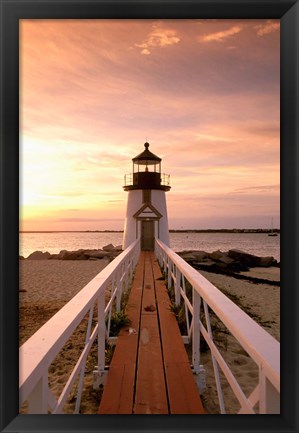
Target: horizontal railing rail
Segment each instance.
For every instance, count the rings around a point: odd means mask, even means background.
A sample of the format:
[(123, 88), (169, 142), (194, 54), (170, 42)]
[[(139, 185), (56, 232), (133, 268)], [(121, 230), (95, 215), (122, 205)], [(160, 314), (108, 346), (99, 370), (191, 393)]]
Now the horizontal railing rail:
[[(122, 295), (127, 291), (132, 280), (134, 270), (138, 261), (140, 250), (140, 240), (136, 240), (109, 264), (60, 310), (19, 348), (19, 397), (20, 407), (28, 400), (28, 413), (64, 413), (63, 407), (76, 383), (77, 391), (75, 413), (79, 412), (80, 408), (84, 376), (87, 357), (95, 340), (97, 339), (97, 363), (94, 373), (94, 379), (100, 384), (105, 375), (105, 343), (110, 337), (111, 316), (113, 311), (120, 311)], [(48, 371), (51, 364), (70, 337), (71, 337), (88, 313), (88, 320), (84, 348), (59, 397), (55, 397), (49, 387), (49, 375)], [(92, 330), (92, 326), (95, 309), (97, 314), (97, 322)]]
[[(220, 413), (226, 413), (225, 404), (219, 372), (220, 368), (240, 404), (240, 414), (256, 413), (255, 407), (258, 406), (257, 412), (262, 414), (269, 413), (279, 414), (280, 408), (280, 344), (267, 332), (195, 269), (163, 243), (156, 238), (156, 254), (160, 265), (167, 277), (168, 289), (174, 288), (175, 304), (179, 305), (184, 302), (186, 324), (188, 335), (183, 339), (192, 341), (192, 361), (195, 374), (200, 372), (200, 333), (210, 348), (213, 368), (219, 403)], [(211, 309), (257, 365), (259, 370), (259, 381), (254, 391), (247, 397), (217, 347), (213, 338), (213, 332), (210, 319), (209, 308)], [(188, 281), (192, 288), (192, 296), (187, 296), (186, 286)], [(200, 317), (201, 309), (205, 318), (205, 327)]]
[[(129, 173), (124, 175), (124, 186), (133, 186), (134, 184), (134, 173)], [(165, 186), (170, 186), (170, 175), (165, 173), (161, 173), (160, 176), (160, 185)]]

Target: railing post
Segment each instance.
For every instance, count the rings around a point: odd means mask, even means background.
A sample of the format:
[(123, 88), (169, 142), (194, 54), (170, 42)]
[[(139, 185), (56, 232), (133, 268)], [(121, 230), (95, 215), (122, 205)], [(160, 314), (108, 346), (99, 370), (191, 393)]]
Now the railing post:
[(168, 267), (167, 265), (168, 271), (167, 269), (168, 275), (168, 285), (167, 283), (168, 291), (171, 287), (171, 283), (172, 275), (171, 277), (172, 269), (172, 263), (170, 258), (168, 256)]
[[(84, 379), (85, 369), (87, 356), (86, 355), (84, 363), (81, 368), (78, 386), (77, 396), (75, 408), (75, 412), (74, 413), (78, 414), (80, 409), (82, 394), (83, 385)], [(89, 316), (88, 324), (86, 332), (85, 341), (85, 346), (87, 346), (91, 334), (92, 322), (94, 310), (94, 304), (93, 307), (90, 309)]]
[(130, 259), (126, 258), (125, 263), (125, 276), (126, 274), (125, 281), (125, 288), (127, 291), (129, 284), (129, 260)]
[(162, 256), (163, 264), (164, 274), (166, 274), (167, 270), (167, 256), (165, 252), (166, 251), (162, 251)]
[(260, 392), (259, 405), (259, 414), (280, 414), (280, 394), (268, 379), (263, 370), (263, 366), (260, 366), (259, 371), (259, 383), (260, 387), (259, 388)]
[(180, 293), (181, 276), (181, 272), (179, 270), (177, 266), (176, 268), (176, 273), (175, 290), (175, 301), (176, 305), (179, 305), (181, 300)]
[(105, 367), (105, 339), (106, 335), (105, 316), (105, 293), (104, 291), (99, 295), (98, 302), (98, 371), (103, 371)]
[(120, 279), (121, 279), (121, 267), (120, 270), (117, 271), (116, 278), (117, 293), (116, 294), (116, 308), (117, 312), (119, 312), (121, 308), (121, 303), (122, 291), (122, 287)]
[(199, 324), (200, 318), (200, 310), (201, 298), (200, 296), (193, 287), (192, 289), (193, 307), (193, 326), (192, 347), (192, 351), (193, 371), (196, 373), (200, 372), (199, 371), (200, 359), (200, 322)]
[[(219, 405), (221, 414), (225, 414), (226, 413), (221, 383), (219, 373), (218, 365), (216, 360), (212, 352), (211, 351), (212, 365), (213, 363), (214, 374), (216, 385), (218, 396)], [(206, 302), (203, 300), (204, 311), (205, 313), (206, 324), (209, 336), (210, 336), (211, 340), (213, 340), (213, 334), (211, 325), (209, 312), (209, 308)]]
[(48, 372), (47, 370), (37, 383), (30, 395), (28, 399), (29, 404), (28, 413), (31, 414), (48, 414), (48, 391), (49, 393), (48, 384)]
[(131, 284), (133, 279), (134, 265), (134, 255), (132, 251), (130, 259), (130, 269), (129, 284)]
[(93, 388), (98, 391), (100, 385), (104, 385), (107, 373), (105, 370), (105, 350), (106, 336), (105, 313), (105, 290), (103, 292), (99, 294), (98, 303), (98, 333), (97, 337), (98, 349), (98, 364), (96, 368), (93, 372)]

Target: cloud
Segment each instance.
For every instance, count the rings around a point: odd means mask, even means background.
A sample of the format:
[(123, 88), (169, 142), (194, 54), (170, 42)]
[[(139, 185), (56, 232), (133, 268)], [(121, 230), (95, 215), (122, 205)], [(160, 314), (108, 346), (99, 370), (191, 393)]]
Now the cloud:
[(145, 55), (149, 55), (152, 53), (146, 48), (144, 48), (141, 52), (141, 54)]
[(177, 31), (170, 29), (164, 29), (159, 26), (155, 25), (154, 29), (150, 32), (145, 40), (140, 44), (135, 44), (135, 47), (142, 48), (141, 55), (150, 55), (151, 53), (150, 48), (153, 47), (161, 47), (161, 48), (179, 43), (181, 39), (177, 35)]
[(200, 141), (204, 140), (205, 141), (213, 141), (223, 143), (223, 142), (230, 143), (238, 141), (236, 139), (236, 138), (229, 137), (225, 137), (220, 134), (217, 135), (217, 134), (214, 135), (210, 134), (196, 133), (195, 135), (196, 139), (197, 139)]
[(119, 221), (123, 222), (123, 219), (121, 218), (73, 218), (69, 217), (71, 218), (60, 218), (55, 221), (60, 222), (99, 222), (106, 221), (111, 222), (109, 221), (119, 222)]
[(258, 36), (263, 36), (274, 32), (280, 29), (280, 25), (279, 21), (277, 22), (275, 22), (271, 20), (267, 20), (266, 24), (262, 24), (255, 26), (256, 31)]
[(238, 193), (255, 192), (253, 191), (262, 192), (270, 192), (272, 191), (279, 192), (280, 188), (280, 185), (264, 185), (262, 186), (254, 186), (238, 188), (233, 192)]
[[(256, 197), (270, 215), (278, 213), (277, 191), (262, 192), (245, 188), (279, 184), (279, 30), (260, 38), (257, 33), (266, 35), (279, 20), (217, 20), (196, 22), (192, 20), (157, 21), (147, 20), (53, 20), (29, 21), (22, 24), (21, 51), (21, 182), (23, 217), (48, 216), (52, 209), (56, 216), (91, 218), (96, 221), (55, 222), (54, 227), (109, 228), (113, 225), (109, 216), (117, 217), (125, 214), (127, 194), (123, 189), (123, 176), (132, 170), (132, 158), (143, 150), (143, 142), (149, 140), (152, 152), (162, 157), (162, 171), (170, 174), (172, 188), (167, 197), (172, 205), (168, 216), (201, 215), (202, 198), (197, 195), (197, 190), (211, 197), (211, 205), (204, 201), (222, 221), (222, 217), (212, 205), (218, 206), (219, 196), (226, 197), (221, 206), (236, 216), (231, 207), (232, 200), (242, 197), (241, 209), (251, 208)], [(266, 195), (274, 203), (271, 208), (262, 200)], [(107, 218), (106, 224), (97, 221), (103, 217)], [(172, 201), (171, 197), (179, 197), (180, 201)], [(38, 227), (51, 228), (50, 223)], [(190, 190), (190, 200), (184, 198)], [(80, 209), (72, 214), (68, 209)]]
[(207, 42), (215, 41), (217, 42), (221, 42), (226, 39), (232, 36), (241, 32), (243, 28), (240, 26), (234, 26), (226, 30), (208, 34), (205, 35), (200, 38), (200, 41)]

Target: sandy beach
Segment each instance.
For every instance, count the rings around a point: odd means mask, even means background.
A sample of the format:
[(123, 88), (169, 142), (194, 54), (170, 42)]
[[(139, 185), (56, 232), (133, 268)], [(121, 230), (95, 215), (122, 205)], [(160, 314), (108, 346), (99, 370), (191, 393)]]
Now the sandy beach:
[[(24, 342), (108, 264), (107, 260), (84, 261), (38, 260), (20, 260), (20, 346)], [(201, 271), (204, 276), (229, 297), (276, 339), (280, 340), (280, 287), (266, 284), (258, 284), (233, 278), (228, 276)], [(217, 343), (223, 356), (235, 374), (245, 394), (249, 395), (257, 384), (258, 372), (254, 363), (238, 344), (234, 337), (220, 329), (216, 336)], [(54, 394), (58, 395), (67, 379), (84, 339), (84, 328), (82, 324), (82, 331), (79, 327), (77, 334), (73, 336), (51, 366), (49, 384)], [(207, 372), (207, 388), (203, 396), (204, 404), (208, 413), (219, 413), (217, 395), (209, 352), (202, 353), (201, 360)], [(92, 387), (93, 353), (87, 361), (87, 374), (81, 407), (81, 413), (96, 413), (98, 407), (99, 395)], [(259, 277), (276, 281), (280, 279), (279, 268), (250, 269), (249, 274), (253, 276), (258, 273)], [(226, 407), (227, 413), (236, 413), (238, 406), (225, 380), (223, 380), (223, 389), (228, 406)], [(74, 406), (75, 398), (71, 398), (66, 406), (66, 411), (70, 413)]]
[[(19, 330), (19, 344), (22, 344), (32, 335), (74, 296), (110, 262), (103, 259), (101, 260), (75, 261), (49, 260), (20, 260), (20, 273), (19, 316), (20, 323)], [(83, 348), (86, 329), (86, 320), (80, 325), (53, 362), (49, 369), (49, 385), (54, 395), (59, 396)], [(93, 381), (92, 374), (96, 361), (94, 349), (87, 358), (86, 371), (86, 377), (82, 396), (81, 413), (90, 414), (96, 413), (98, 407), (99, 393), (93, 390)], [(66, 413), (72, 413), (75, 406), (75, 398), (71, 396), (64, 408)], [(21, 413), (26, 413), (26, 403), (21, 410)]]
[[(201, 274), (216, 286), (253, 319), (258, 323), (271, 335), (280, 342), (280, 287), (266, 284), (257, 284), (247, 281), (237, 279), (223, 275), (201, 271)], [(226, 333), (223, 324), (214, 338), (219, 349), (223, 357), (233, 372), (246, 396), (249, 396), (258, 383), (258, 368), (234, 337), (230, 333)], [(216, 387), (210, 353), (203, 353), (201, 360), (206, 370), (207, 375), (206, 377), (207, 387), (203, 397), (206, 409), (208, 413), (219, 413), (219, 408)], [(233, 394), (226, 380), (223, 376), (221, 381), (224, 397), (226, 413), (231, 414), (236, 414), (241, 407)], [(244, 274), (249, 276), (256, 277), (256, 276), (274, 281), (280, 281), (280, 268), (253, 268)]]
[(110, 262), (104, 259), (102, 260), (79, 261), (45, 260), (20, 260), (20, 291), (19, 295), (20, 307), (20, 345), (24, 343), (30, 336), (48, 320), (73, 297)]

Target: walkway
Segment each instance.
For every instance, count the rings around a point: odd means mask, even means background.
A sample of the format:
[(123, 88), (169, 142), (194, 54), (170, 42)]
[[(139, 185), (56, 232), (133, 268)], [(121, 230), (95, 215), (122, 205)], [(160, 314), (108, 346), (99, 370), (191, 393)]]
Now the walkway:
[(204, 414), (203, 408), (175, 316), (170, 310), (170, 302), (156, 257), (153, 252), (142, 252), (136, 270), (126, 310), (131, 322), (129, 327), (121, 329), (109, 370), (99, 410), (99, 414)]

